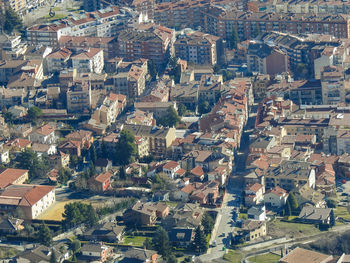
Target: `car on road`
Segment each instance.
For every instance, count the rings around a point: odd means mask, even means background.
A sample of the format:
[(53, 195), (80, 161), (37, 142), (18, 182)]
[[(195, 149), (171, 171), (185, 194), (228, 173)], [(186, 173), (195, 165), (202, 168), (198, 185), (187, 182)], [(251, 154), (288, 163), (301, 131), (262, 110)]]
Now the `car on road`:
[(213, 240), (212, 245), (212, 247), (216, 247), (217, 245), (217, 244), (216, 240)]

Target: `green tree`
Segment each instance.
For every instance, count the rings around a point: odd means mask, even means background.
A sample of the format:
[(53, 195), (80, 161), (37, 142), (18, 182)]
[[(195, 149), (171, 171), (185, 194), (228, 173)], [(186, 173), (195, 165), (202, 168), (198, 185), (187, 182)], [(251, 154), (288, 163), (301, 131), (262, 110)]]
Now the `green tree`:
[(171, 255), (170, 253), (170, 257), (169, 255), (166, 262), (169, 263), (177, 263), (178, 262), (177, 259), (173, 253)]
[(5, 16), (4, 29), (6, 33), (10, 34), (14, 31), (19, 31), (23, 30), (23, 24), (21, 19), (15, 11), (11, 8), (7, 8), (5, 12)]
[(330, 208), (336, 208), (337, 204), (337, 201), (333, 199), (327, 199), (327, 207)]
[(178, 106), (178, 112), (179, 116), (184, 116), (187, 112), (187, 107), (182, 103), (181, 102)]
[(153, 249), (152, 239), (147, 237), (143, 243), (143, 247), (150, 250), (151, 249)]
[(229, 43), (230, 43), (230, 47), (233, 49), (236, 49), (237, 47), (237, 45), (240, 41), (238, 33), (235, 27), (233, 27), (232, 32), (232, 33)]
[(61, 168), (58, 173), (58, 178), (57, 178), (59, 183), (64, 184), (65, 184), (71, 179), (72, 175), (70, 170), (65, 168)]
[(207, 250), (207, 246), (206, 237), (203, 230), (201, 230), (200, 226), (198, 226), (195, 232), (194, 242), (195, 248), (197, 251), (201, 253), (206, 251)]
[(170, 185), (169, 178), (166, 174), (162, 173), (159, 173), (155, 174), (152, 180), (152, 190), (155, 191), (160, 190), (164, 190), (168, 189)]
[(260, 33), (260, 29), (259, 25), (256, 25), (256, 26), (252, 34), (252, 38), (254, 38), (258, 37)]
[(11, 123), (13, 123), (15, 119), (12, 113), (7, 111), (3, 114), (6, 124), (7, 123), (13, 124)]
[(81, 248), (81, 242), (77, 239), (75, 239), (71, 242), (70, 247), (74, 254), (75, 253)]
[(126, 173), (124, 165), (123, 167), (122, 165), (119, 169), (119, 178), (123, 180), (127, 179), (126, 178)]
[(41, 244), (46, 246), (50, 247), (52, 243), (52, 235), (51, 231), (46, 224), (41, 224), (43, 225), (40, 225), (38, 233), (38, 239)]
[(294, 214), (298, 213), (298, 203), (294, 194), (292, 193), (290, 193), (288, 197), (287, 201), (290, 205), (291, 210), (292, 214)]
[(202, 224), (205, 235), (211, 234), (212, 231), (214, 226), (214, 221), (213, 219), (208, 212), (205, 212), (203, 217), (202, 220), (201, 224)]
[(169, 238), (167, 232), (162, 227), (158, 227), (156, 231), (152, 240), (153, 247), (156, 249), (159, 254), (166, 258), (170, 253), (170, 249)]
[(107, 146), (105, 141), (104, 140), (103, 138), (102, 141), (100, 148), (101, 149), (100, 152), (100, 157), (103, 158), (109, 158), (110, 156), (110, 154), (108, 152)]
[(49, 170), (49, 168), (47, 164), (44, 159), (39, 159), (37, 155), (33, 150), (29, 149), (24, 149), (26, 150), (20, 153), (19, 153), (16, 159), (18, 169), (19, 168), (24, 169), (28, 169), (29, 171), (29, 175), (30, 179), (39, 177), (42, 178), (46, 177), (46, 175)]
[(208, 101), (204, 101), (200, 103), (198, 108), (198, 112), (201, 114), (205, 114), (209, 112), (210, 112), (211, 108), (209, 103)]
[(87, 217), (84, 223), (89, 227), (91, 227), (97, 224), (98, 222), (98, 217), (96, 213), (96, 210), (92, 207), (91, 203), (88, 207), (88, 211), (90, 212), (87, 213)]
[(75, 203), (70, 203), (65, 205), (64, 209), (63, 218), (64, 218), (63, 223), (66, 228), (69, 228), (74, 227), (80, 224), (85, 224), (90, 227), (96, 224), (98, 219), (97, 213), (96, 212), (94, 208), (90, 205), (79, 202), (73, 202)]
[(284, 216), (291, 216), (292, 214), (292, 210), (289, 202), (286, 202), (284, 209)]
[(153, 80), (154, 82), (157, 78), (157, 67), (153, 60), (149, 60), (148, 63), (148, 73), (150, 74), (152, 82)]
[(34, 123), (36, 123), (37, 119), (42, 115), (42, 110), (39, 108), (35, 106), (31, 107), (28, 111), (28, 114), (27, 115), (30, 120)]
[(336, 223), (335, 218), (334, 212), (332, 208), (331, 210), (330, 215), (330, 222), (329, 226), (331, 227), (335, 226)]
[(157, 123), (164, 126), (169, 127), (176, 126), (181, 120), (179, 116), (174, 108), (175, 107), (170, 106), (167, 110), (167, 114), (164, 116), (158, 119), (157, 118)]
[(89, 150), (90, 157), (90, 161), (91, 160), (93, 164), (95, 164), (97, 159), (97, 155), (96, 150), (94, 144), (92, 144)]
[(218, 73), (222, 70), (221, 69), (220, 65), (216, 64), (213, 66), (213, 70), (215, 74), (220, 74)]
[(92, 177), (96, 175), (96, 171), (94, 163), (91, 161), (90, 160), (89, 167), (89, 176)]
[(179, 63), (178, 65), (178, 58), (174, 57), (171, 57), (169, 60), (169, 61), (168, 65), (170, 69), (169, 72), (169, 76), (173, 79), (175, 83), (179, 83), (180, 82), (181, 74), (181, 67)]
[(116, 145), (115, 160), (115, 162), (122, 165), (126, 165), (132, 162), (135, 158), (137, 154), (137, 148), (135, 142), (135, 138), (133, 134), (129, 131), (125, 130), (123, 130), (120, 135), (119, 139)]
[(55, 250), (53, 249), (51, 250), (50, 263), (57, 263), (57, 259)]

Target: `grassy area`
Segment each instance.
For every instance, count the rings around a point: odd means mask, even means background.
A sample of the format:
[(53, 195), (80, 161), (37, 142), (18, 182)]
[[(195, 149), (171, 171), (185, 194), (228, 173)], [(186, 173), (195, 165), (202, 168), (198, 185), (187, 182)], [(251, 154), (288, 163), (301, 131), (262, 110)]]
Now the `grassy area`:
[(345, 207), (337, 207), (334, 211), (334, 213), (336, 217), (340, 217), (347, 220), (350, 220), (350, 215), (348, 209)]
[(266, 253), (268, 254), (259, 255), (248, 258), (249, 262), (254, 263), (277, 263), (279, 261), (280, 257), (280, 256), (270, 253)]
[(45, 19), (49, 21), (57, 20), (65, 18), (66, 16), (62, 14), (56, 14), (55, 16), (51, 17), (48, 15), (44, 16), (43, 19)]
[(143, 246), (143, 244), (147, 237), (141, 236), (126, 236), (125, 235), (123, 244), (125, 245), (142, 246)]
[(21, 252), (15, 249), (16, 248), (4, 247), (0, 247), (0, 258), (2, 259), (6, 259), (11, 258), (19, 254)]
[(57, 11), (61, 11), (61, 8), (59, 7), (56, 7), (52, 8), (52, 11), (57, 12)]
[(295, 223), (285, 222), (278, 220), (274, 220), (268, 223), (268, 234), (274, 237), (282, 237), (288, 235), (293, 236), (297, 236), (314, 235), (320, 232), (320, 230), (313, 225), (311, 224), (307, 224)]
[(248, 217), (247, 213), (240, 213), (239, 216), (240, 219), (248, 219)]
[(231, 263), (240, 263), (243, 257), (242, 253), (240, 251), (236, 250), (229, 250), (228, 253), (225, 254), (223, 258), (227, 261)]

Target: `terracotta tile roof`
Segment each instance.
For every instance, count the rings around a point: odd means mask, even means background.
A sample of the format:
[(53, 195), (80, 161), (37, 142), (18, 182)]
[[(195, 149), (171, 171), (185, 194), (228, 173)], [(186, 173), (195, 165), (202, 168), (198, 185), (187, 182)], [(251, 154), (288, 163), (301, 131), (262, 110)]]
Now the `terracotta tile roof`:
[(246, 190), (253, 191), (255, 193), (259, 191), (262, 187), (262, 185), (258, 183), (256, 183), (250, 186), (248, 186)]
[(170, 170), (175, 168), (179, 166), (180, 165), (176, 162), (174, 161), (170, 161), (166, 163), (163, 167), (163, 169), (165, 169)]
[(192, 174), (196, 176), (200, 177), (204, 175), (204, 172), (202, 168), (203, 167), (197, 166), (191, 170), (191, 174)]
[(86, 50), (85, 50), (82, 52), (76, 55), (72, 56), (72, 59), (88, 59), (92, 58), (100, 52), (102, 51), (103, 53), (103, 50), (99, 48), (90, 48)]
[(28, 170), (21, 169), (7, 168), (7, 169), (0, 171), (0, 189), (4, 188), (13, 183), (25, 174), (28, 173)]
[(37, 129), (35, 132), (44, 136), (46, 136), (54, 132), (55, 130), (55, 128), (48, 124), (45, 125)]
[(297, 247), (292, 251), (280, 260), (279, 262), (284, 263), (299, 263), (303, 262), (314, 263), (320, 263), (329, 262), (333, 257), (329, 255), (324, 254), (310, 250), (305, 249)]
[(186, 172), (187, 171), (181, 168), (177, 170), (176, 173), (179, 177), (180, 175), (180, 177), (185, 175)]
[(86, 137), (90, 137), (92, 134), (92, 132), (83, 130), (78, 130), (80, 131), (76, 131), (71, 133), (66, 136), (66, 139), (71, 139), (80, 140)]
[(271, 193), (276, 195), (280, 197), (284, 195), (285, 194), (287, 194), (287, 191), (282, 188), (278, 186), (275, 187), (267, 191), (266, 193)]
[(191, 194), (195, 189), (193, 185), (191, 184), (189, 184), (185, 186), (180, 190), (183, 192), (187, 194)]
[(64, 48), (60, 48), (59, 50), (53, 52), (47, 56), (47, 58), (56, 59), (65, 59), (70, 57), (72, 53), (69, 49)]
[(22, 148), (20, 149), (30, 146), (32, 142), (30, 140), (18, 138), (13, 140), (12, 140), (6, 143), (5, 146), (10, 147), (15, 147)]
[(105, 172), (107, 173), (103, 173), (98, 175), (94, 178), (97, 182), (99, 182), (103, 183), (109, 179), (114, 175), (109, 172)]

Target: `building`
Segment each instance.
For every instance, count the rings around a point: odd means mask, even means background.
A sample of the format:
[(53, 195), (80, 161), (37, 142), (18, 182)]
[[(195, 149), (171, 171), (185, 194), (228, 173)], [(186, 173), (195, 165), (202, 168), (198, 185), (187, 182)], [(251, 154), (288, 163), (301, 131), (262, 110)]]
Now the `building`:
[(55, 187), (51, 186), (37, 185), (10, 185), (3, 190), (0, 194), (0, 210), (5, 211), (13, 211), (19, 208), (23, 211), (24, 217), (27, 219), (34, 219), (38, 217), (52, 205), (55, 201)]
[(251, 241), (264, 237), (267, 233), (267, 229), (266, 222), (262, 221), (254, 220), (246, 220), (242, 223), (242, 227), (237, 230), (237, 237), (235, 236), (236, 239), (242, 239), (242, 238), (246, 241)]
[(4, 5), (2, 6), (0, 6), (0, 9), (3, 10), (3, 8), (12, 8), (15, 12), (19, 13), (27, 11), (26, 10), (26, 1), (24, 0), (16, 0), (12, 1), (8, 0), (2, 0), (1, 2), (0, 0), (0, 5)]
[(153, 113), (153, 115), (156, 119), (161, 118), (167, 115), (168, 115), (168, 113), (169, 107), (173, 107), (176, 111), (177, 109), (176, 102), (136, 102), (134, 103), (134, 107), (137, 111), (138, 110), (145, 112)]
[(124, 239), (125, 226), (120, 226), (118, 225), (114, 222), (106, 222), (108, 223), (101, 224), (94, 227), (90, 229), (83, 233), (83, 235), (86, 240), (95, 241), (113, 242), (120, 242)]
[[(329, 208), (317, 208), (309, 206), (304, 206), (301, 211), (298, 217), (298, 218), (304, 222), (314, 224), (324, 224), (331, 225), (331, 226), (335, 224), (335, 218), (334, 214), (333, 209)], [(333, 215), (333, 220), (332, 218)]]
[(30, 141), (35, 142), (43, 144), (53, 144), (56, 142), (55, 127), (52, 126), (48, 124), (45, 125), (40, 127), (33, 132), (29, 135), (29, 140), (32, 140)]
[(82, 257), (88, 261), (95, 261), (104, 262), (112, 255), (113, 251), (112, 247), (107, 246), (102, 244), (103, 243), (87, 243), (89, 244), (84, 244), (81, 249), (81, 253)]
[(198, 64), (208, 64), (210, 65), (221, 64), (222, 60), (223, 50), (222, 40), (218, 37), (213, 35), (203, 33), (197, 31), (187, 34), (180, 34), (174, 44), (175, 56), (181, 59)]
[(118, 56), (132, 61), (141, 58), (152, 60), (156, 65), (160, 66), (167, 62), (168, 59), (171, 54), (171, 49), (174, 39), (175, 35), (173, 30), (160, 25), (150, 24), (146, 24), (139, 26), (142, 28), (131, 30), (126, 30), (119, 33), (117, 45), (118, 51)]
[(264, 199), (264, 187), (260, 184), (256, 183), (252, 185), (246, 187), (245, 192), (245, 205), (249, 207), (250, 206), (252, 206), (260, 204)]
[(60, 48), (52, 53), (45, 57), (46, 63), (46, 69), (47, 73), (56, 73), (66, 68), (68, 68), (69, 64), (68, 63), (72, 53), (69, 49), (64, 48)]
[(139, 158), (142, 158), (146, 156), (149, 156), (150, 152), (149, 151), (149, 140), (147, 138), (136, 136), (135, 138), (135, 142), (137, 149), (137, 153)]
[(90, 12), (98, 10), (101, 8), (101, 1), (99, 0), (84, 0), (83, 3), (83, 7), (86, 12)]
[(111, 187), (111, 179), (113, 175), (113, 174), (109, 172), (105, 172), (92, 177), (89, 180), (89, 189), (95, 192), (103, 192), (107, 190)]
[(154, 16), (154, 12), (156, 1), (154, 0), (133, 0), (132, 3), (132, 5), (140, 15), (147, 17), (147, 19), (151, 19), (152, 20)]
[(67, 100), (67, 111), (73, 113), (81, 113), (81, 114), (85, 113), (90, 110), (91, 106), (91, 86), (89, 85), (77, 85), (69, 88), (66, 94)]
[(305, 249), (297, 247), (295, 249), (290, 252), (285, 256), (281, 259), (280, 258), (279, 263), (288, 263), (303, 262), (306, 260), (311, 263), (325, 263), (332, 262), (333, 260), (333, 256), (324, 254), (310, 250)]
[(84, 130), (78, 130), (67, 135), (65, 138), (70, 141), (76, 142), (83, 148), (89, 149), (90, 148), (94, 141), (94, 137), (92, 136), (92, 132)]
[(247, 52), (247, 60), (248, 72), (256, 72), (262, 74), (276, 75), (288, 71), (288, 56), (282, 51), (276, 47), (272, 47), (264, 43), (257, 43), (252, 41), (249, 44)]
[(78, 73), (85, 73), (92, 72), (100, 74), (102, 72), (104, 65), (104, 61), (103, 50), (98, 48), (88, 48), (87, 50), (83, 50), (81, 51), (77, 54), (72, 56), (71, 61), (72, 59), (72, 67), (77, 70)]
[(171, 127), (172, 128), (160, 127), (154, 127), (150, 126), (140, 125), (125, 124), (123, 128), (129, 131), (135, 136), (147, 138), (149, 142), (149, 150), (151, 154), (158, 158), (167, 156), (167, 152), (171, 149), (172, 142), (176, 139), (175, 128)]
[(264, 199), (265, 205), (269, 208), (276, 208), (278, 209), (283, 208), (286, 203), (288, 196), (288, 195), (287, 191), (278, 186), (268, 190), (264, 195)]
[(144, 248), (138, 248), (132, 247), (127, 250), (124, 254), (124, 258), (119, 262), (122, 263), (141, 263), (145, 262), (154, 263), (160, 262), (161, 258), (161, 256), (157, 254), (157, 252), (153, 250), (148, 250)]
[(1, 169), (0, 172), (0, 189), (4, 189), (10, 185), (13, 184), (22, 184), (29, 179), (28, 172), (28, 170), (19, 169), (7, 168), (5, 169)]
[(248, 209), (247, 213), (248, 215), (248, 219), (256, 220), (261, 221), (265, 221), (267, 217), (266, 216), (266, 210), (265, 205), (260, 205), (262, 206), (254, 206)]
[(349, 86), (348, 82), (344, 80), (344, 71), (341, 67), (331, 66), (326, 66), (321, 69), (321, 78), (322, 92), (323, 104), (327, 105), (340, 103), (345, 102), (345, 89)]

